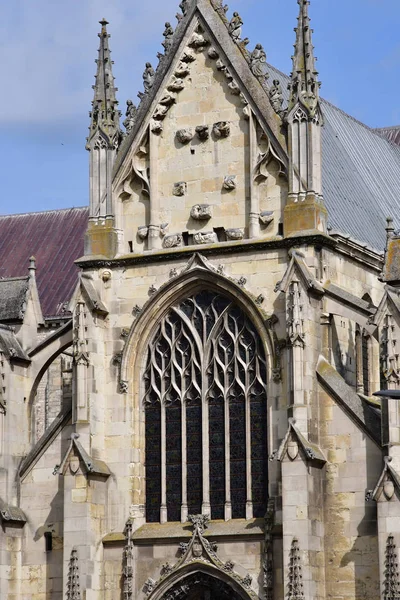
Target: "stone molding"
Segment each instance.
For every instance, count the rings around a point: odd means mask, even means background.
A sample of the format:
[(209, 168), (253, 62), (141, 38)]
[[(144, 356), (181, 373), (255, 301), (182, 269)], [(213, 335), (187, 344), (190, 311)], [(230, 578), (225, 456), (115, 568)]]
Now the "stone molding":
[(277, 460), (281, 462), (287, 458), (293, 461), (299, 456), (299, 450), (303, 450), (303, 455), (306, 461), (320, 468), (326, 464), (327, 460), (319, 446), (308, 441), (296, 426), (296, 422), (294, 418), (289, 418), (289, 426), (286, 434), (282, 441), (278, 450), (271, 455), (270, 460)]
[[(197, 40), (194, 35), (196, 26), (200, 24), (207, 33), (208, 41), (220, 56), (230, 56), (233, 60), (225, 67), (229, 75), (231, 71), (236, 73), (237, 84), (230, 87), (232, 93), (237, 93), (236, 85), (240, 94), (242, 89), (251, 90), (248, 101), (259, 118), (262, 127), (270, 138), (280, 158), (287, 167), (288, 161), (285, 140), (276, 121), (276, 114), (271, 105), (268, 88), (263, 86), (260, 81), (252, 72), (250, 54), (245, 48), (245, 41), (238, 43), (233, 40), (229, 34), (227, 25), (217, 12), (208, 2), (194, 2), (179, 21), (173, 36), (172, 41), (167, 53), (163, 55), (155, 73), (150, 90), (143, 97), (137, 111), (135, 122), (132, 129), (123, 142), (118, 154), (114, 170), (114, 178), (120, 179), (120, 172), (126, 163), (125, 159), (132, 150), (135, 152), (132, 142), (138, 143), (146, 124), (152, 117), (152, 108), (158, 105), (164, 93), (166, 75), (174, 69), (173, 65), (184, 59), (185, 54), (183, 44), (186, 39), (185, 46), (196, 47)], [(204, 48), (206, 44), (197, 47)], [(237, 53), (237, 47), (242, 51)]]
[[(78, 440), (80, 434), (72, 433), (69, 446), (60, 464), (55, 466), (53, 471), (53, 475), (65, 475), (67, 467), (70, 463), (70, 458), (73, 453), (84, 467), (83, 471), (88, 475), (95, 475), (107, 479), (111, 474), (111, 473), (106, 463), (97, 459), (93, 459), (86, 451)], [(71, 468), (71, 472), (75, 475), (76, 471)], [(75, 467), (79, 469), (79, 461)]]
[(179, 543), (179, 552), (181, 556), (173, 566), (167, 563), (162, 566), (157, 579), (148, 578), (143, 587), (143, 591), (147, 600), (159, 600), (175, 584), (191, 573), (196, 572), (204, 572), (227, 583), (243, 598), (255, 600), (259, 598), (253, 587), (254, 583), (251, 575), (240, 568), (243, 573), (239, 573), (235, 568), (235, 564), (230, 560), (224, 563), (218, 556), (218, 548), (216, 543), (208, 540), (204, 535), (209, 523), (209, 515), (189, 515), (188, 519), (192, 524), (193, 533), (189, 541)]
[(389, 502), (393, 497), (396, 490), (397, 495), (400, 499), (400, 476), (397, 472), (391, 465), (392, 458), (387, 455), (384, 459), (384, 467), (382, 472), (374, 489), (367, 492), (366, 496), (366, 500), (373, 500), (377, 501), (381, 499), (385, 499)]
[(123, 394), (128, 391), (129, 377), (128, 372), (130, 361), (130, 354), (133, 347), (138, 352), (137, 344), (143, 343), (143, 336), (148, 320), (154, 318), (154, 305), (160, 310), (162, 306), (168, 306), (178, 297), (182, 295), (184, 284), (186, 293), (190, 293), (194, 286), (198, 287), (202, 280), (213, 285), (218, 290), (229, 294), (236, 298), (240, 305), (244, 307), (247, 314), (251, 318), (259, 333), (265, 347), (268, 360), (272, 362), (275, 354), (273, 338), (265, 322), (266, 317), (255, 298), (241, 286), (240, 282), (226, 276), (221, 269), (215, 267), (201, 254), (192, 250), (192, 255), (184, 269), (177, 275), (167, 280), (149, 299), (142, 308), (132, 325), (130, 332), (123, 350), (120, 372), (120, 384), (124, 384)]

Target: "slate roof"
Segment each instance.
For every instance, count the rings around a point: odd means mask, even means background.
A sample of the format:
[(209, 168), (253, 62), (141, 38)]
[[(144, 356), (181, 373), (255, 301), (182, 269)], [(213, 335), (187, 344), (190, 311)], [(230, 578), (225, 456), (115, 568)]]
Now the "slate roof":
[(9, 278), (0, 280), (0, 321), (4, 323), (18, 321), (22, 320), (26, 305), (26, 297), (29, 285), (29, 278), (27, 277)]
[(0, 279), (0, 306), (7, 300), (8, 310), (16, 312), (18, 303), (13, 307), (14, 301), (9, 296), (20, 299), (21, 289), (26, 278), (21, 279), (21, 275), (28, 275), (29, 257), (35, 255), (37, 269), (36, 274), (39, 296), (44, 316), (55, 316), (63, 313), (63, 305), (70, 300), (78, 279), (78, 270), (73, 261), (84, 254), (84, 236), (87, 226), (89, 211), (88, 207), (67, 209), (14, 215), (0, 216), (0, 278), (18, 278), (12, 282), (4, 282)]
[[(322, 129), (323, 183), (324, 200), (328, 211), (328, 225), (359, 240), (380, 251), (384, 250), (386, 239), (386, 216), (393, 216), (395, 220), (400, 211), (400, 147), (385, 138), (382, 131), (369, 128), (330, 103), (322, 99), (321, 104), (324, 117), (324, 125)], [(269, 65), (270, 80), (279, 79), (286, 102), (289, 94), (287, 87), (289, 77)]]
[(25, 353), (16, 337), (12, 327), (9, 327), (5, 325), (0, 325), (0, 349), (5, 356), (8, 360), (15, 359), (30, 362), (29, 356)]

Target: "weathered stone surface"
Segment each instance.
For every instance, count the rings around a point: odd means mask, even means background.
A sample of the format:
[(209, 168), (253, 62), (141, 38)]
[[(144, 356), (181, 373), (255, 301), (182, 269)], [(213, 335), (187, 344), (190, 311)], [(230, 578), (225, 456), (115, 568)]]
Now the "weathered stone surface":
[[(400, 305), (396, 289), (379, 281), (383, 257), (345, 237), (325, 235), (325, 213), (318, 181), (320, 125), (315, 81), (306, 80), (306, 106), (283, 111), (282, 90), (276, 79), (268, 89), (264, 71), (266, 56), (260, 44), (250, 53), (241, 37), (242, 21), (237, 13), (229, 23), (221, 1), (184, 2), (176, 32), (166, 23), (163, 56), (157, 70), (145, 66), (143, 99), (137, 111), (128, 104), (125, 137), (111, 178), (107, 177), (120, 141), (110, 135), (118, 113), (108, 114), (107, 139), (92, 138), (91, 214), (81, 284), (71, 293), (70, 314), (44, 321), (40, 316), (40, 298), (31, 298), (27, 283), (16, 295), (18, 313), (12, 326), (0, 331), (0, 593), (11, 600), (60, 600), (66, 596), (132, 600), (147, 593), (177, 591), (175, 576), (189, 558), (214, 576), (224, 589), (243, 598), (305, 598), (312, 600), (376, 600), (383, 589), (386, 561), (390, 559), (392, 577), (385, 581), (393, 592), (397, 579), (394, 547), (399, 545), (400, 431), (397, 404), (370, 400), (382, 381), (397, 385)], [(295, 60), (301, 77), (313, 62), (307, 3), (302, 0)], [(285, 142), (291, 127), (308, 159), (297, 165), (295, 149)], [(101, 90), (103, 102), (115, 101), (112, 79)], [(301, 103), (302, 82), (292, 80), (291, 98)], [(102, 21), (101, 45), (108, 58), (108, 35)], [(99, 104), (92, 117), (97, 134), (101, 133)], [(265, 496), (255, 506), (261, 480)], [(110, 64), (99, 63), (111, 78)], [(387, 264), (393, 259), (388, 241)]]

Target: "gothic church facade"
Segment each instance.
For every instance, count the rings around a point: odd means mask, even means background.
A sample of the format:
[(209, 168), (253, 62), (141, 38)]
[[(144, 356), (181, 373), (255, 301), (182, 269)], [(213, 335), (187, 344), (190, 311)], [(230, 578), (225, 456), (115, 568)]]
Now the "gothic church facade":
[[(239, 13), (230, 14), (220, 0), (182, 0), (175, 29), (167, 22), (157, 69), (146, 63), (139, 107), (129, 100), (122, 131), (112, 69), (106, 20), (102, 21), (89, 135), (90, 209), (0, 218), (0, 434), (0, 598), (6, 600), (195, 600), (220, 598), (250, 600), (393, 600), (400, 595), (400, 417), (398, 403), (389, 393), (400, 388), (399, 340), (400, 332), (400, 239), (386, 214), (398, 214), (400, 178), (400, 150), (392, 130), (373, 131), (320, 98), (307, 0), (300, 0), (292, 73), (289, 78), (269, 65), (261, 43), (249, 50)], [(59, 223), (56, 258), (44, 255), (42, 235), (25, 251), (37, 255), (16, 274), (10, 266), (11, 247), (7, 232), (34, 230), (49, 222), (48, 240)], [(390, 391), (382, 399), (372, 395), (381, 389)], [(52, 272), (62, 274), (55, 286)]]

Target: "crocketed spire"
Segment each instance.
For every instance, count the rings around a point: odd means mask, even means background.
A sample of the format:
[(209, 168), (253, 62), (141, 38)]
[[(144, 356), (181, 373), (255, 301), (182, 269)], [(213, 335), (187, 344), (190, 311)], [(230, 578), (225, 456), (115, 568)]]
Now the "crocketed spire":
[(293, 70), (291, 74), (291, 82), (288, 87), (291, 91), (288, 108), (289, 112), (298, 102), (306, 109), (311, 117), (315, 114), (319, 101), (319, 91), (320, 83), (318, 80), (318, 72), (315, 66), (314, 48), (312, 42), (312, 30), (310, 27), (310, 20), (308, 12), (309, 0), (298, 0), (299, 9), (298, 25), (295, 29), (296, 35), (295, 51), (292, 58), (293, 62)]
[(116, 134), (120, 131), (119, 119), (121, 114), (118, 108), (118, 102), (116, 98), (117, 89), (114, 85), (114, 77), (112, 71), (112, 65), (111, 54), (108, 41), (110, 37), (107, 31), (108, 22), (104, 18), (100, 23), (102, 27), (99, 34), (100, 44), (97, 62), (97, 70), (94, 88), (94, 99), (92, 103), (90, 134), (89, 139), (94, 135), (99, 127), (111, 143), (113, 142)]

